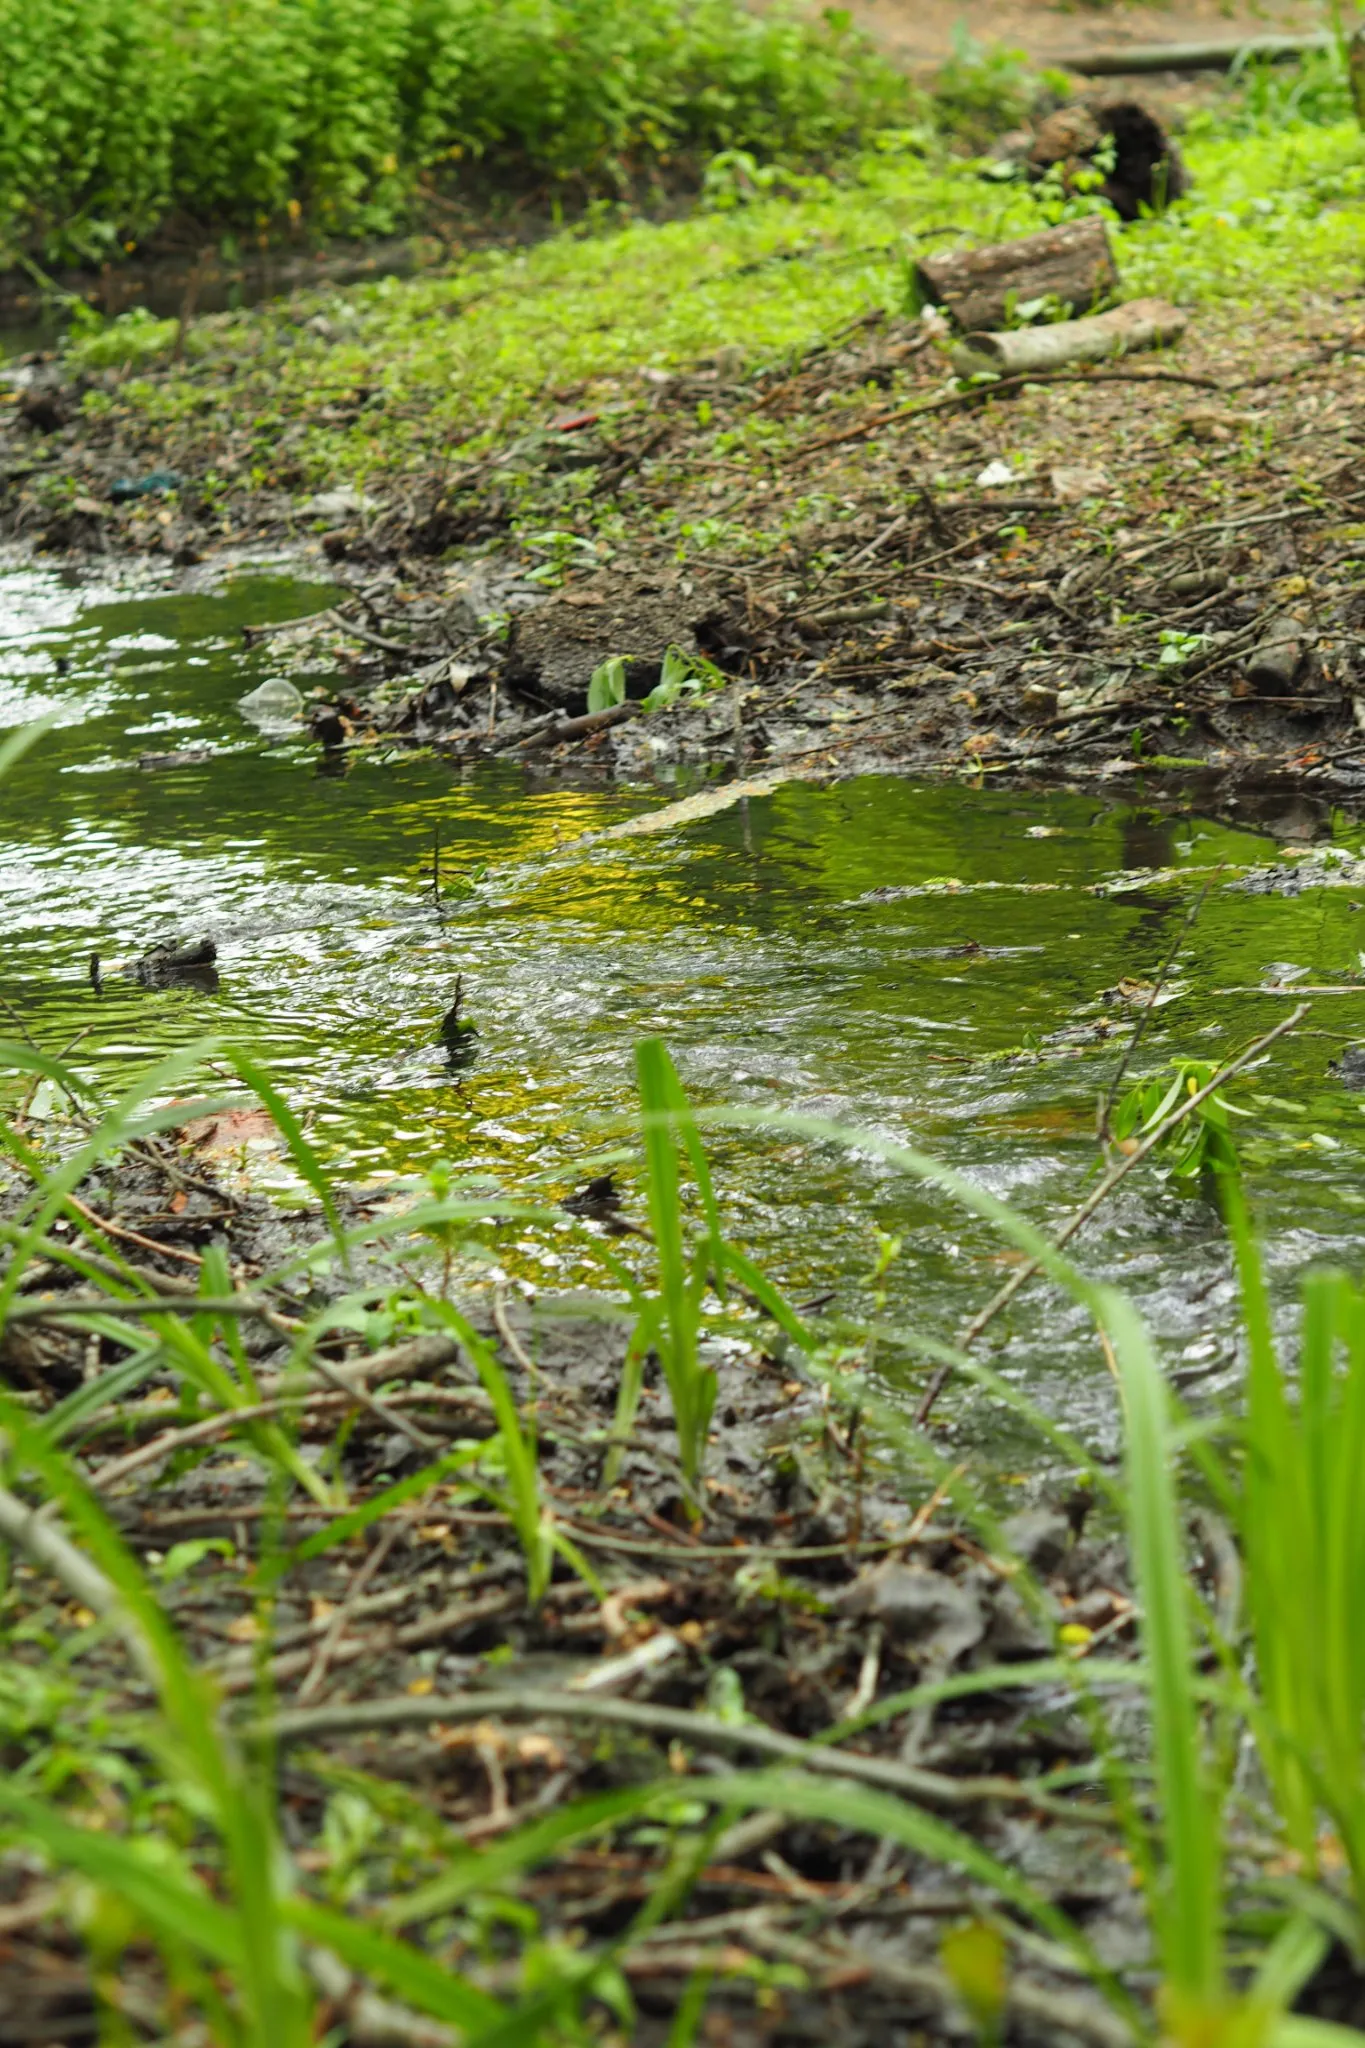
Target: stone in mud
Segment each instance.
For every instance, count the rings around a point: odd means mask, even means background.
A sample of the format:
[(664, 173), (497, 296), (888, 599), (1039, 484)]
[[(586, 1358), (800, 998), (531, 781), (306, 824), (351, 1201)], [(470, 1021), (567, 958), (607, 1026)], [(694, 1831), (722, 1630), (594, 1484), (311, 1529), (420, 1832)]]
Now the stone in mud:
[(1249, 656), (1246, 666), (1247, 679), (1262, 694), (1285, 694), (1292, 690), (1304, 660), (1305, 648), (1300, 630), (1291, 619), (1281, 619), (1274, 623), (1265, 637)]
[(512, 619), (505, 676), (512, 687), (552, 707), (583, 712), (592, 673), (609, 657), (624, 656), (627, 663), (627, 694), (640, 699), (657, 683), (664, 653), (674, 643), (688, 653), (707, 652), (716, 645), (708, 630), (716, 616), (717, 604), (704, 585), (688, 586), (672, 566), (655, 574), (624, 578), (603, 574), (575, 584)]
[(832, 1602), (835, 1611), (847, 1616), (880, 1622), (894, 1638), (913, 1644), (935, 1662), (946, 1667), (981, 1641), (989, 1620), (983, 1600), (974, 1589), (939, 1572), (891, 1561), (863, 1573), (856, 1582)]
[(1007, 1519), (1001, 1526), (1001, 1535), (1011, 1551), (1039, 1576), (1047, 1577), (1058, 1568), (1070, 1547), (1072, 1534), (1071, 1523), (1066, 1515), (1058, 1511), (1041, 1508), (1025, 1510)]
[(1365, 1045), (1355, 1045), (1344, 1048), (1338, 1059), (1331, 1063), (1328, 1070), (1348, 1089), (1354, 1092), (1365, 1092)]

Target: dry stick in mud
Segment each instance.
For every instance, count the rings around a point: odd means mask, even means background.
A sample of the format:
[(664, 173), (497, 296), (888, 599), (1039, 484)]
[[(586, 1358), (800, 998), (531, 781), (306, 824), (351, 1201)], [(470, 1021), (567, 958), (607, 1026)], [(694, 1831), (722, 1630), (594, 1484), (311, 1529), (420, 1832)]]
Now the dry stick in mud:
[(949, 353), (959, 375), (970, 376), (985, 372), (1001, 375), (1030, 375), (1087, 362), (1103, 362), (1178, 341), (1188, 326), (1188, 315), (1160, 298), (1137, 299), (1104, 314), (1037, 327), (1001, 332), (970, 332)]
[(1153, 73), (1232, 69), (1238, 62), (1294, 61), (1304, 56), (1334, 49), (1336, 38), (1329, 32), (1303, 36), (1269, 34), (1240, 39), (1111, 47), (1057, 54), (1049, 61), (1082, 76), (1121, 76)]
[[(1211, 1078), (1205, 1086), (1187, 1098), (1130, 1153), (1113, 1166), (1054, 1238), (1052, 1249), (1059, 1252), (1099, 1208), (1116, 1186), (1187, 1118), (1276, 1041), (1292, 1030), (1309, 1014), (1311, 1005), (1304, 1003)], [(1039, 1269), (1037, 1259), (1031, 1259), (1019, 1268), (967, 1326), (959, 1341), (959, 1349), (968, 1350), (997, 1315)], [(935, 1371), (915, 1414), (916, 1425), (924, 1425), (953, 1370), (952, 1361), (945, 1361)]]
[(881, 1787), (938, 1808), (963, 1809), (995, 1801), (1105, 1827), (1114, 1825), (1111, 1810), (1061, 1798), (1005, 1776), (957, 1777), (883, 1758), (803, 1741), (756, 1722), (724, 1723), (709, 1715), (637, 1701), (563, 1690), (474, 1688), (458, 1695), (403, 1696), (283, 1712), (236, 1727), (247, 1744), (287, 1745), (340, 1734), (502, 1718), (557, 1718), (615, 1723), (706, 1747), (746, 1750), (815, 1771)]

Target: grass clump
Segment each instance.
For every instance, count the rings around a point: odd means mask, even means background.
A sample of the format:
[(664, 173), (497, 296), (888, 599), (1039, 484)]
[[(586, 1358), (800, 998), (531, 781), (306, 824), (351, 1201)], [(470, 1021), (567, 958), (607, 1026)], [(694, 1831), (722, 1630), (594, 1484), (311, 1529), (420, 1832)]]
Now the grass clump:
[(780, 13), (755, 15), (734, 0), (510, 0), (139, 0), (0, 0), (0, 258), (105, 260), (169, 227), (258, 232), (301, 220), (318, 233), (382, 233), (401, 227), (435, 191), (475, 162), (502, 182), (609, 193), (693, 173), (714, 153), (738, 148), (761, 157), (817, 158), (895, 116), (907, 89), (837, 13), (815, 22)]

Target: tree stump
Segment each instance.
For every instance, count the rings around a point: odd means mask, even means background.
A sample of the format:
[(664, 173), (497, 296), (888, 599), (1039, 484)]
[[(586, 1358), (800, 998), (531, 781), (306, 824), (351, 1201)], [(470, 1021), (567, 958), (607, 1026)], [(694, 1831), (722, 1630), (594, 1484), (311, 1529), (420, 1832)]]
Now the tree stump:
[(916, 282), (925, 301), (944, 308), (964, 333), (1000, 327), (1016, 304), (1052, 295), (1073, 311), (1087, 312), (1103, 294), (1117, 286), (1118, 275), (1104, 222), (1097, 216), (1089, 216), (1016, 241), (924, 258), (915, 267)]

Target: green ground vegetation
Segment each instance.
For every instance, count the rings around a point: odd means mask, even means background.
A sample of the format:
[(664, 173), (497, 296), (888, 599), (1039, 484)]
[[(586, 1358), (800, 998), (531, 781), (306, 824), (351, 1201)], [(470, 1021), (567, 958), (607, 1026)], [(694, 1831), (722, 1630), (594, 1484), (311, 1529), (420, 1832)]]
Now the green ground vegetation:
[[(525, 482), (525, 533), (548, 526), (609, 548), (619, 514), (583, 471), (547, 479), (514, 459), (517, 438), (569, 407), (601, 410), (605, 431), (624, 429), (652, 398), (647, 373), (679, 371), (726, 350), (732, 374), (783, 363), (873, 308), (910, 311), (912, 259), (959, 236), (984, 241), (1028, 232), (1101, 202), (992, 176), (992, 166), (960, 160), (917, 130), (891, 129), (835, 176), (769, 172), (732, 156), (714, 167), (704, 204), (684, 219), (561, 232), (533, 247), (475, 251), (435, 275), (380, 282), (208, 318), (189, 329), (183, 361), (171, 362), (177, 324), (138, 313), (73, 331), (68, 354), (96, 380), (83, 401), (92, 422), (147, 438), (227, 500), (244, 489), (308, 492), (346, 482), (377, 495), (402, 474), (448, 470), (510, 443), (501, 486), (514, 496)], [(1355, 288), (1365, 155), (1354, 121), (1289, 119), (1246, 94), (1192, 122), (1184, 142), (1194, 191), (1163, 216), (1110, 227), (1126, 297), (1156, 291), (1232, 326), (1266, 317), (1268, 278), (1277, 310), (1310, 294)], [(704, 407), (697, 417), (701, 451), (737, 476), (760, 473), (809, 422), (754, 411), (738, 430), (709, 423)], [(835, 396), (831, 427), (842, 404), (865, 405), (868, 393)], [(675, 532), (678, 516), (666, 506), (656, 514), (662, 533)], [(1289, 80), (1271, 80), (1265, 92), (1292, 93)]]

